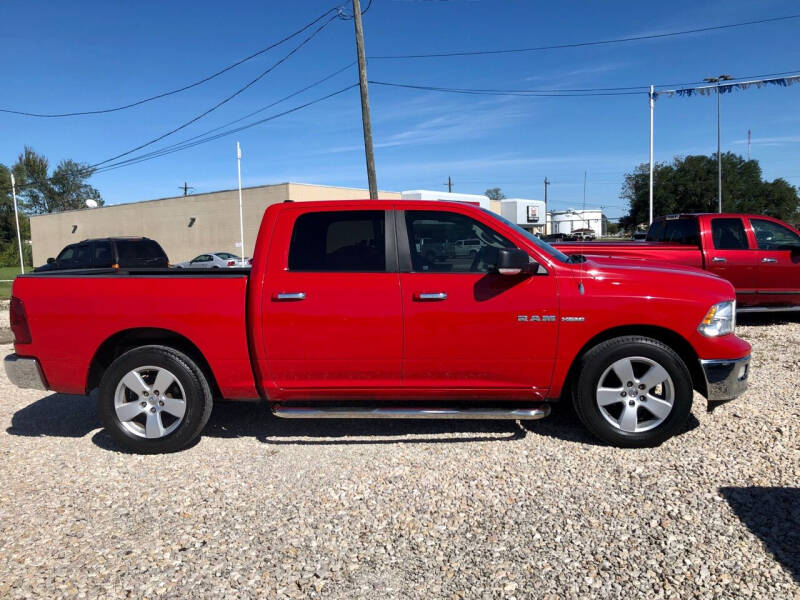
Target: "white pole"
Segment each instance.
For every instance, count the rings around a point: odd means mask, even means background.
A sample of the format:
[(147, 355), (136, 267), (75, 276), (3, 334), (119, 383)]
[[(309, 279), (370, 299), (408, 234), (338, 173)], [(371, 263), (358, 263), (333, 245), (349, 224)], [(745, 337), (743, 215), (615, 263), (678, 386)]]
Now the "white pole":
[(650, 132), (649, 155), (649, 223), (652, 224), (654, 216), (654, 202), (653, 198), (654, 174), (654, 98), (654, 86), (650, 85), (649, 101), (650, 117)]
[(241, 252), (241, 257), (242, 261), (240, 266), (244, 266), (245, 250), (244, 244), (243, 221), (242, 187), (241, 170), (241, 159), (242, 157), (241, 148), (238, 140), (236, 145), (237, 151), (237, 160), (238, 182), (239, 213), (240, 219), (240, 230)]
[(13, 173), (10, 173), (11, 177), (12, 191), (13, 199), (17, 233), (20, 258), (20, 263), (21, 273), (24, 274), (24, 269), (23, 252), (21, 239), (21, 235), (19, 223), (17, 201), (15, 189), (15, 179)]

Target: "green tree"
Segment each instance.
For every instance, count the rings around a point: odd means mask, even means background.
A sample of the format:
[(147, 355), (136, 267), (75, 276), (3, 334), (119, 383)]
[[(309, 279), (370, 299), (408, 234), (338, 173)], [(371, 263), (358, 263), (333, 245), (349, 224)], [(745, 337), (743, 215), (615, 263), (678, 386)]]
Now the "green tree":
[[(733, 153), (723, 153), (722, 158), (723, 177), (722, 181), (723, 211), (763, 214), (779, 218), (794, 223), (800, 215), (800, 199), (797, 189), (780, 178), (770, 182), (763, 180), (761, 168), (757, 160), (747, 160)], [(672, 163), (659, 163), (654, 166), (654, 216), (684, 212), (717, 212), (717, 163), (715, 154), (710, 156), (698, 155), (675, 158)], [(631, 229), (649, 221), (649, 165), (643, 163), (626, 175), (620, 196), (630, 203), (629, 215), (619, 221), (623, 227)]]
[(484, 195), (487, 196), (491, 200), (495, 200), (497, 201), (505, 199), (506, 197), (499, 187), (494, 187), (496, 188), (491, 188), (486, 190)]
[[(11, 171), (6, 165), (0, 164), (0, 266), (11, 266), (19, 264), (19, 254), (11, 182)], [(25, 264), (32, 265), (31, 246), (25, 242), (30, 240), (30, 226), (28, 217), (20, 210), (19, 217), (20, 231), (23, 242), (23, 249)], [(15, 179), (19, 174), (15, 173)]]
[(68, 159), (61, 161), (49, 176), (49, 162), (47, 158), (38, 154), (31, 148), (26, 146), (13, 169), (20, 189), (21, 204), (29, 214), (43, 214), (85, 208), (87, 200), (95, 200), (99, 206), (104, 203), (99, 191), (86, 182), (96, 170), (87, 165)]

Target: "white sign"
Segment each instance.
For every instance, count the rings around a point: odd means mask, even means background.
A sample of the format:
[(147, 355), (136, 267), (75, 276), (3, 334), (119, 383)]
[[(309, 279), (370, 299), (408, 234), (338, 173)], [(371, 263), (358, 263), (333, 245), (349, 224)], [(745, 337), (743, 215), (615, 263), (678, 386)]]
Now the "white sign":
[(235, 242), (235, 246), (236, 248), (240, 248), (242, 247), (242, 243), (240, 242)]
[(527, 222), (539, 222), (538, 211), (538, 206), (534, 205), (527, 205)]

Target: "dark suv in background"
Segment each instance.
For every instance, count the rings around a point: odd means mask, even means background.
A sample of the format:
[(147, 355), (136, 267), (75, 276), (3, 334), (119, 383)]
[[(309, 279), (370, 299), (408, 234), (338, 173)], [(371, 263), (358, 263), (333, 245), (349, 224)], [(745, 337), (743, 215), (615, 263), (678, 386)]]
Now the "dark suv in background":
[(35, 268), (34, 272), (70, 269), (109, 268), (131, 268), (168, 267), (168, 258), (164, 251), (156, 241), (143, 237), (120, 237), (118, 238), (109, 238), (89, 239), (66, 246), (56, 258), (48, 258), (45, 265)]

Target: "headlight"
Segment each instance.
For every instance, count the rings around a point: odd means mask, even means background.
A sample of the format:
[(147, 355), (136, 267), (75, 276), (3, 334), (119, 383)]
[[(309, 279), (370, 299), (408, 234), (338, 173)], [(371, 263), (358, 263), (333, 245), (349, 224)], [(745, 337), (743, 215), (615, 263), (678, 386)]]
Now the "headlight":
[(736, 300), (717, 303), (711, 307), (698, 327), (698, 331), (704, 335), (710, 337), (716, 337), (728, 334), (733, 333), (735, 328)]

